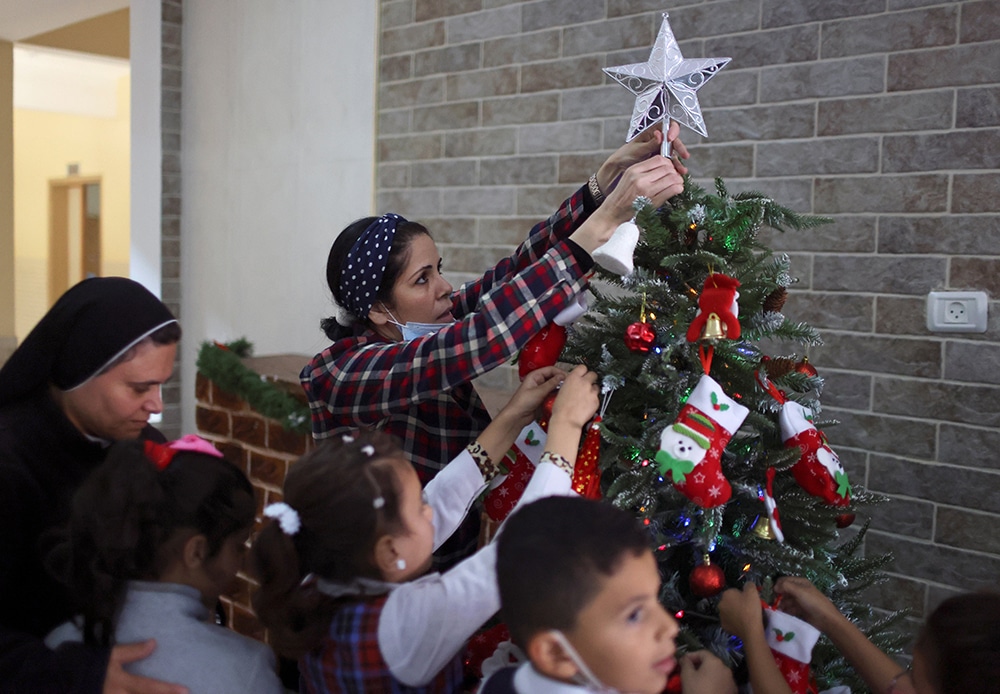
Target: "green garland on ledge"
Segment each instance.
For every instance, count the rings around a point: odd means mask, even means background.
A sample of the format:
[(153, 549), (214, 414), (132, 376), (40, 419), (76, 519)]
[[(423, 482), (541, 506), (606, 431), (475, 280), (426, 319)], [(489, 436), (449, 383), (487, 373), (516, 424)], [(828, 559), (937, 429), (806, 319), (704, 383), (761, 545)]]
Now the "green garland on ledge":
[(198, 372), (225, 390), (244, 400), (257, 412), (280, 423), (285, 430), (305, 434), (311, 432), (311, 419), (308, 407), (283, 389), (247, 367), (241, 360), (252, 355), (253, 345), (243, 337), (230, 343), (202, 342), (196, 364)]

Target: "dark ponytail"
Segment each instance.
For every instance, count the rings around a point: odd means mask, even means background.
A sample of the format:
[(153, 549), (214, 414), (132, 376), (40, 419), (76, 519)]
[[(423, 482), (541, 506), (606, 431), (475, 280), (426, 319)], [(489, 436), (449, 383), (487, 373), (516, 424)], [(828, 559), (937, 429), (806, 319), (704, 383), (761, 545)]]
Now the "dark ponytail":
[(995, 692), (1000, 676), (1000, 594), (992, 590), (958, 595), (945, 600), (931, 613), (917, 638), (914, 650), (915, 656), (924, 659), (925, 669), (937, 694), (988, 694)]
[[(397, 228), (382, 279), (375, 300), (391, 306), (392, 290), (409, 256), (409, 248), (413, 239), (421, 235), (430, 235), (425, 226), (415, 222), (405, 222)], [(326, 270), (327, 283), (336, 304), (342, 308), (346, 305), (340, 290), (340, 284), (343, 266), (350, 251), (363, 232), (379, 218), (366, 217), (355, 221), (345, 228), (336, 238), (329, 253)], [(320, 320), (320, 327), (332, 342), (354, 335), (354, 325), (345, 326), (338, 323), (335, 315)], [(368, 326), (367, 316), (354, 316), (354, 319)]]
[[(373, 560), (374, 546), (379, 537), (400, 529), (399, 484), (392, 462), (406, 460), (394, 437), (375, 432), (364, 432), (351, 442), (336, 438), (326, 441), (291, 465), (284, 487), (283, 500), (299, 515), (300, 527), (294, 535), (285, 534), (278, 522), (271, 522), (257, 536), (251, 549), (249, 568), (260, 585), (253, 598), (254, 609), (262, 624), (269, 629), (272, 645), (279, 654), (296, 659), (315, 647), (328, 630), (335, 602), (315, 589), (313, 577), (346, 584), (358, 578), (379, 579), (381, 575)], [(381, 496), (381, 504), (374, 503)]]
[(105, 646), (111, 645), (117, 615), (124, 600), (128, 580), (157, 580), (178, 556), (171, 546), (178, 530), (191, 529), (207, 538), (210, 558), (215, 556), (233, 533), (250, 530), (256, 510), (252, 487), (243, 473), (226, 460), (202, 453), (179, 451), (161, 472), (145, 455), (142, 441), (123, 441), (113, 445), (105, 462), (88, 477), (74, 496), (65, 542), (54, 550), (49, 561), (51, 571), (69, 586), (84, 616), (84, 642)]

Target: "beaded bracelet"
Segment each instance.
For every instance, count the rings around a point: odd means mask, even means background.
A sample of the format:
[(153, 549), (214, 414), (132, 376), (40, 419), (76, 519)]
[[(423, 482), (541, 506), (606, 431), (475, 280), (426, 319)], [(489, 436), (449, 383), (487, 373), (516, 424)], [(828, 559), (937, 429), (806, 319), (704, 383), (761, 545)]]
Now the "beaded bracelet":
[(600, 205), (603, 201), (605, 197), (598, 183), (597, 174), (595, 173), (589, 177), (588, 184), (589, 190), (596, 204)]
[(479, 469), (484, 480), (488, 482), (499, 473), (499, 467), (494, 463), (478, 441), (474, 441), (466, 447), (466, 449)]

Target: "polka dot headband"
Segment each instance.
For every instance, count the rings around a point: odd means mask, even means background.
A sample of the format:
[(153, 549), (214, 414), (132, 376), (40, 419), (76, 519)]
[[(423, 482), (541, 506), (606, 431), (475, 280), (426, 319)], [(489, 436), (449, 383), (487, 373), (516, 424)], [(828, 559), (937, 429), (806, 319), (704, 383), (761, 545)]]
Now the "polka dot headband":
[(340, 293), (346, 308), (360, 320), (366, 319), (370, 310), (373, 305), (385, 271), (397, 227), (408, 220), (394, 213), (388, 213), (381, 216), (365, 229), (353, 245), (344, 262), (340, 282)]

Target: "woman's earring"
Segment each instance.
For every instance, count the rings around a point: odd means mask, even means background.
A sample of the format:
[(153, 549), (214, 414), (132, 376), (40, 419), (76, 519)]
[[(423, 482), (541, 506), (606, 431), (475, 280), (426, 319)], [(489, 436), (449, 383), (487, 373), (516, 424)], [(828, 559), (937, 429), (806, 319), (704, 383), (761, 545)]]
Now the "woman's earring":
[(400, 558), (396, 560), (396, 568), (401, 571), (405, 570), (407, 566), (405, 559), (401, 558)]

